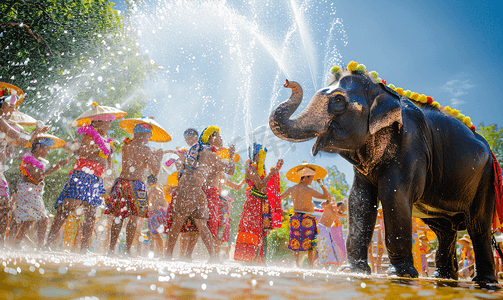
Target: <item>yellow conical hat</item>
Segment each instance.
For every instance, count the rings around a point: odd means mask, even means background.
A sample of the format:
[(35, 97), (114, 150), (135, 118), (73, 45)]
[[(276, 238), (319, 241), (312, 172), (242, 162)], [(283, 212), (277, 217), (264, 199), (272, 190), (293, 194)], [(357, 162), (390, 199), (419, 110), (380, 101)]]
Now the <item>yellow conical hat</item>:
[(171, 141), (171, 137), (157, 122), (153, 120), (153, 116), (149, 118), (137, 118), (125, 119), (119, 122), (119, 126), (125, 130), (129, 133), (133, 134), (133, 130), (136, 125), (146, 123), (152, 125), (153, 129), (152, 130), (152, 136), (148, 141), (164, 143)]
[(84, 125), (89, 125), (93, 119), (98, 118), (100, 116), (113, 115), (115, 120), (121, 119), (127, 115), (127, 113), (114, 107), (104, 106), (99, 105), (95, 102), (93, 102), (92, 107), (87, 111), (82, 114), (76, 119), (70, 123), (70, 126), (76, 127), (80, 127)]
[(287, 172), (286, 177), (289, 180), (295, 183), (299, 183), (300, 182), (300, 178), (304, 176), (314, 176), (314, 180), (322, 179), (326, 176), (327, 172), (325, 169), (319, 166), (312, 164), (308, 164), (308, 163), (304, 161), (304, 163), (295, 167), (294, 167)]
[(2, 82), (0, 82), (0, 91), (4, 91), (2, 90), (7, 89), (9, 90), (11, 95), (16, 95), (18, 98), (15, 104), (15, 107), (19, 106), (23, 101), (25, 96), (24, 92), (18, 87), (8, 83)]
[[(63, 147), (65, 144), (65, 142), (61, 139), (53, 135), (45, 133), (41, 133), (43, 134), (38, 134), (35, 139), (49, 138), (55, 141), (54, 145), (50, 148), (53, 149)], [(29, 141), (25, 146), (26, 147), (32, 147), (32, 145)]]

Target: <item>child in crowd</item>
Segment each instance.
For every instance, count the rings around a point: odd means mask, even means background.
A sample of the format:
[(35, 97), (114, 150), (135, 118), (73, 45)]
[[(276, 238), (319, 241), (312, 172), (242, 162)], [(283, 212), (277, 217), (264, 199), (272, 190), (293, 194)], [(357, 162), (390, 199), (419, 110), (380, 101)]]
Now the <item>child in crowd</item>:
[(150, 175), (147, 180), (149, 199), (148, 227), (150, 234), (151, 239), (155, 244), (155, 252), (156, 256), (161, 256), (163, 252), (164, 243), (161, 235), (164, 233), (164, 227), (166, 223), (167, 217), (168, 203), (166, 202), (162, 188), (157, 185), (157, 179), (154, 175)]
[(331, 201), (326, 201), (322, 203), (324, 211), (319, 221), (318, 228), (320, 232), (319, 235), (319, 249), (320, 263), (324, 265), (332, 264), (337, 265), (342, 265), (346, 260), (346, 254), (342, 229), (342, 225), (339, 218), (348, 216), (344, 212), (346, 211), (347, 207), (344, 202), (339, 202), (336, 204)]
[(65, 159), (48, 168), (49, 162), (45, 160), (51, 148), (61, 147), (65, 143), (58, 138), (47, 134), (40, 134), (33, 142), (30, 152), (24, 155), (20, 168), (22, 174), (22, 178), (19, 182), (17, 196), (15, 204), (16, 208), (14, 212), (19, 229), (14, 240), (14, 246), (18, 247), (32, 224), (38, 221), (37, 236), (37, 243), (38, 247), (42, 247), (44, 242), (47, 229), (48, 221), (47, 212), (42, 197), (44, 190), (44, 178), (58, 170), (69, 162), (69, 159)]

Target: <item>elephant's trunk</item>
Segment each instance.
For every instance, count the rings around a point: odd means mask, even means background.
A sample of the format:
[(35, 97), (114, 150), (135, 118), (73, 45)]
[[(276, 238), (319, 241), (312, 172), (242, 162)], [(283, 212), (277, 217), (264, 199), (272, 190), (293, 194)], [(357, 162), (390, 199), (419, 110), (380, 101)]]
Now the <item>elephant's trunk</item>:
[(309, 140), (315, 138), (319, 132), (320, 129), (316, 119), (313, 115), (309, 116), (309, 110), (307, 109), (294, 118), (290, 119), (290, 117), (298, 107), (302, 101), (303, 97), (303, 90), (299, 83), (286, 80), (285, 87), (292, 89), (292, 93), (289, 99), (280, 104), (271, 114), (269, 120), (270, 127), (273, 133), (278, 137), (285, 140), (293, 142), (300, 142)]

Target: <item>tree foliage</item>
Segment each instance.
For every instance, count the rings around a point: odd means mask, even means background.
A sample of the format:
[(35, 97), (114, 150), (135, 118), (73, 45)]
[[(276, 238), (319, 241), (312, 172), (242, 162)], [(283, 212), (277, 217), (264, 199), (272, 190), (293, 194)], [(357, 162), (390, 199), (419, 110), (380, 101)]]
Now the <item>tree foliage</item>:
[[(11, 83), (21, 88), (25, 93), (25, 99), (19, 108), (24, 112), (53, 126), (50, 132), (66, 140), (77, 138), (74, 128), (68, 126), (71, 121), (89, 108), (93, 101), (101, 105), (114, 106), (126, 111), (129, 117), (140, 117), (140, 112), (149, 96), (142, 92), (145, 81), (155, 75), (159, 67), (145, 55), (141, 53), (136, 32), (129, 22), (117, 11), (112, 8), (113, 3), (107, 0), (5, 0), (0, 2), (0, 81)], [(54, 203), (68, 177), (68, 173), (75, 161), (73, 158), (69, 165), (46, 178), (44, 200), (48, 209), (52, 209)], [(10, 162), (11, 167), (6, 173), (11, 189), (15, 190), (20, 177), (19, 168), (20, 161), (15, 160)], [(53, 164), (69, 155), (63, 151), (52, 150), (47, 159)], [(114, 122), (109, 134), (116, 139), (121, 139), (127, 134)]]
[[(66, 126), (76, 117), (86, 110), (93, 101), (100, 104), (119, 107), (129, 113), (128, 117), (138, 117), (148, 96), (141, 92), (145, 80), (154, 76), (158, 67), (152, 62), (140, 50), (135, 30), (118, 12), (112, 8), (113, 4), (107, 0), (34, 0), (30, 1), (8, 0), (0, 4), (0, 45), (2, 49), (0, 56), (0, 81), (8, 82), (18, 86), (25, 91), (26, 97), (20, 109), (36, 118), (53, 125), (53, 132), (62, 137), (74, 137), (74, 133)], [(118, 138), (125, 134), (114, 124), (112, 135)]]
[(498, 128), (497, 124), (492, 124), (486, 127), (482, 122), (478, 128), (478, 133), (482, 135), (486, 140), (491, 148), (498, 161), (500, 165), (503, 165), (503, 128)]

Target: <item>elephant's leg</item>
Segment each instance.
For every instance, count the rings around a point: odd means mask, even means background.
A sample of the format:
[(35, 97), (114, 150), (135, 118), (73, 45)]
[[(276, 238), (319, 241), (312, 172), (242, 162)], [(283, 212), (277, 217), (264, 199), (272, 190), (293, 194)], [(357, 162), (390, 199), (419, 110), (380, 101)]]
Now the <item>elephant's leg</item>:
[(485, 187), (480, 188), (475, 197), (474, 202), (475, 209), (471, 208), (470, 212), (474, 211), (478, 212), (471, 216), (467, 217), (467, 229), (473, 244), (473, 246), (475, 257), (475, 275), (472, 280), (481, 283), (495, 283), (497, 280), (494, 275), (495, 268), (491, 242), (491, 231), (495, 205), (494, 198), (494, 194), (491, 181), (491, 184), (485, 184)]
[(389, 275), (395, 275), (403, 277), (411, 277), (416, 279), (419, 275), (413, 264), (412, 247), (412, 202), (411, 187), (402, 183), (402, 177), (395, 174), (392, 176), (383, 176), (379, 183), (378, 195), (382, 203), (386, 245), (391, 265), (386, 273)]
[(437, 278), (458, 280), (458, 268), (456, 254), (456, 244), (457, 232), (453, 227), (452, 222), (447, 219), (441, 218), (426, 218), (422, 219), (437, 236), (438, 241), (436, 255), (435, 254), (436, 270), (432, 276)]
[(349, 229), (348, 238), (346, 243), (348, 264), (352, 272), (365, 273), (370, 274), (371, 270), (368, 264), (367, 257), (367, 253), (372, 237), (375, 225), (377, 213), (377, 191), (362, 175), (355, 171), (355, 175), (348, 201)]

